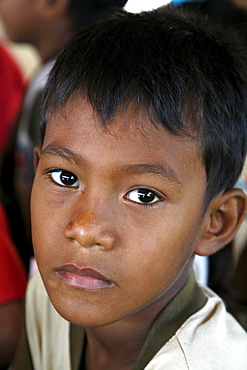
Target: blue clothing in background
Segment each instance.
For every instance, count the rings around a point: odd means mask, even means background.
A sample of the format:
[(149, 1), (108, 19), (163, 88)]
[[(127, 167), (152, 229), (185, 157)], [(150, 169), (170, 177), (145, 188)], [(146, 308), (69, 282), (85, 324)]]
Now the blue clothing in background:
[[(236, 184), (235, 186), (236, 188), (240, 188), (246, 192), (247, 194), (247, 186), (245, 182), (244, 182), (242, 178), (239, 178), (239, 179)], [(245, 219), (247, 220), (247, 213), (246, 211)]]
[(171, 5), (175, 5), (175, 6), (179, 5), (183, 3), (190, 2), (203, 2), (206, 0), (172, 0), (171, 3)]

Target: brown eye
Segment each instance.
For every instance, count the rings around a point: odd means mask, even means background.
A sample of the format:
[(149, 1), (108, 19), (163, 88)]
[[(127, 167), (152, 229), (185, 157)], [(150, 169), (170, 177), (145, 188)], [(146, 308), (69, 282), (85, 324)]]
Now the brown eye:
[(54, 182), (62, 186), (71, 187), (77, 187), (79, 186), (79, 182), (77, 177), (72, 173), (68, 171), (64, 170), (54, 170), (50, 172), (50, 174)]
[(127, 193), (126, 198), (134, 202), (144, 204), (150, 204), (155, 203), (161, 200), (159, 196), (155, 194), (155, 192), (149, 189), (145, 188), (139, 188), (137, 189), (131, 190), (131, 191)]

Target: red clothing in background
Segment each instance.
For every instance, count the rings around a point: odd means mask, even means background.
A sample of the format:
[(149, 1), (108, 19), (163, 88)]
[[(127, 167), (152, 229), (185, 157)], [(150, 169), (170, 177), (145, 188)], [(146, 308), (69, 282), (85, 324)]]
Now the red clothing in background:
[(7, 50), (0, 44), (0, 114), (1, 118), (0, 123), (0, 151), (2, 151), (6, 143), (7, 138), (11, 125), (14, 124), (18, 113), (19, 113), (23, 98), (25, 87), (24, 80), (19, 68)]
[(22, 299), (24, 297), (26, 288), (27, 281), (27, 277), (25, 269), (23, 265), (16, 249), (11, 239), (8, 226), (7, 220), (2, 206), (0, 204), (0, 305), (13, 301)]

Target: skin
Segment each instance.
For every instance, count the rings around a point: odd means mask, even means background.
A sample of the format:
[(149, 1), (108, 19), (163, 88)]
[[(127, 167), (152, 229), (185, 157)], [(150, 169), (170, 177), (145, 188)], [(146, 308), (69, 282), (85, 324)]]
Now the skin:
[[(38, 20), (34, 10), (34, 1), (30, 0), (10, 0), (8, 1), (4, 0), (0, 0), (0, 10), (1, 18), (5, 26), (6, 31), (9, 37), (13, 41), (28, 42), (35, 37), (37, 25)], [(30, 22), (31, 18), (34, 21)]]
[[(162, 128), (154, 128), (143, 114), (135, 117), (131, 109), (124, 113), (119, 113), (110, 127), (105, 130), (99, 127), (98, 121), (89, 103), (75, 99), (69, 102), (59, 114), (53, 115), (48, 125), (42, 148), (36, 147), (36, 170), (31, 203), (33, 241), (36, 258), (46, 289), (55, 308), (68, 321), (86, 327), (88, 343), (86, 353), (87, 369), (130, 369), (136, 358), (157, 315), (185, 283), (193, 261), (194, 253), (200, 248), (202, 240), (209, 239), (208, 231), (211, 218), (209, 211), (201, 215), (206, 186), (205, 172), (196, 142), (176, 137)], [(148, 189), (151, 195), (144, 198), (138, 195), (138, 189)], [(96, 279), (98, 272), (105, 277)], [(74, 266), (84, 272), (73, 271)]]
[(22, 317), (22, 301), (15, 301), (0, 307), (0, 325), (1, 329), (0, 336), (0, 367), (5, 365), (10, 364), (14, 357), (21, 329)]
[(247, 0), (232, 0), (233, 2), (234, 3), (238, 5), (243, 7), (247, 7)]
[(0, 0), (0, 16), (4, 24), (6, 33), (10, 40), (14, 42), (30, 43), (36, 47), (43, 61), (45, 61), (56, 55), (57, 53), (73, 35), (71, 28), (71, 20), (66, 10), (67, 6), (69, 0), (58, 0), (54, 1), (44, 0)]

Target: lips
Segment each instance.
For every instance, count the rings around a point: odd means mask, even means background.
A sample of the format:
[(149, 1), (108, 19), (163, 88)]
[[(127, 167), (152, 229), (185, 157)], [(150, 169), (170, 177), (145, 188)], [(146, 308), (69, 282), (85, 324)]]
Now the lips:
[(104, 275), (93, 269), (89, 268), (83, 268), (81, 269), (76, 266), (72, 264), (67, 264), (55, 270), (57, 274), (67, 285), (72, 287), (84, 290), (93, 291), (93, 290), (106, 289), (111, 287), (114, 285), (112, 281), (108, 280)]

